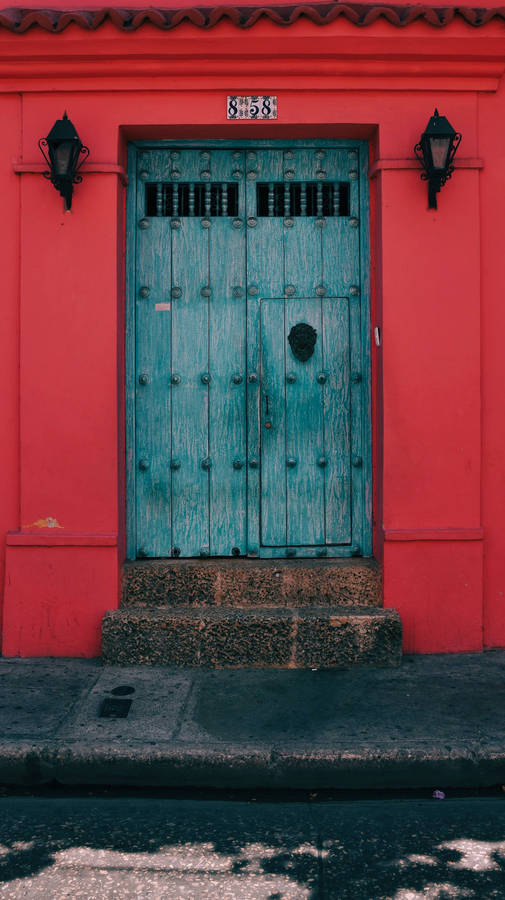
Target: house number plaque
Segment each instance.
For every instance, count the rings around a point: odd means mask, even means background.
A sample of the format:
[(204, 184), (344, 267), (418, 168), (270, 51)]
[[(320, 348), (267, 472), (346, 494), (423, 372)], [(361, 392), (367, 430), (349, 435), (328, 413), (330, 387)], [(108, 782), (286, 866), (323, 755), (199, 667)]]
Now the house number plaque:
[(227, 96), (227, 119), (277, 119), (277, 96), (259, 96)]

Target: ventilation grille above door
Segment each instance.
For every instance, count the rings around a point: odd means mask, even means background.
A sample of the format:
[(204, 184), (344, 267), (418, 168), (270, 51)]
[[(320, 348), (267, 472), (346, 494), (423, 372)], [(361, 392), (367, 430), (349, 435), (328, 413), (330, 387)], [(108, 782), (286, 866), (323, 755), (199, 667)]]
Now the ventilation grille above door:
[(217, 217), (238, 216), (238, 185), (234, 183), (198, 183), (176, 183), (146, 183), (146, 217), (199, 217), (204, 216)]
[(346, 182), (323, 183), (319, 182), (299, 182), (281, 183), (257, 183), (257, 217), (313, 217), (317, 216), (334, 217), (350, 216), (350, 184)]

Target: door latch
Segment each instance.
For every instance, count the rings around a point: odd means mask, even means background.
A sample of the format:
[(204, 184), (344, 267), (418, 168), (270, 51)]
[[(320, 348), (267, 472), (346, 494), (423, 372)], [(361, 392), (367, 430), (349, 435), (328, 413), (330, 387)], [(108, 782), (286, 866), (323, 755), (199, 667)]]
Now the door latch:
[(266, 415), (265, 426), (266, 429), (271, 429), (272, 425), (272, 421), (268, 418), (270, 414), (269, 405), (269, 399), (268, 395), (265, 394), (265, 411)]

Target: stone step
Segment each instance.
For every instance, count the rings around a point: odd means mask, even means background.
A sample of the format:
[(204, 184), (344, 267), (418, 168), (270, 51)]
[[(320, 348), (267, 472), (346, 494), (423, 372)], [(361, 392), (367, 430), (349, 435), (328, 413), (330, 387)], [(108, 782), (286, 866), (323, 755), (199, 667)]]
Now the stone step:
[(355, 666), (395, 666), (401, 662), (401, 623), (397, 611), (364, 607), (283, 607), (271, 608), (183, 607), (175, 608), (130, 606), (106, 613), (103, 622), (102, 656), (105, 663), (125, 665), (137, 664), (221, 668), (314, 668), (323, 669)]
[(374, 559), (281, 560), (228, 559), (189, 560), (149, 560), (126, 563), (122, 571), (122, 606), (224, 606), (229, 607), (316, 606), (380, 606), (382, 602), (382, 583), (380, 567)]

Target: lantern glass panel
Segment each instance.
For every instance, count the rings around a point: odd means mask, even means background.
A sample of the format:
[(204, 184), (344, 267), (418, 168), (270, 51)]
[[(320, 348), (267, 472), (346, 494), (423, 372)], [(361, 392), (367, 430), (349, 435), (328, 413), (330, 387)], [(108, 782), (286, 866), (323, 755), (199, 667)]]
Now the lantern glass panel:
[(66, 175), (69, 171), (72, 160), (72, 145), (66, 143), (57, 144), (53, 151), (54, 155), (54, 167), (58, 175)]
[(445, 170), (447, 165), (451, 141), (449, 137), (431, 137), (430, 139), (432, 162), (433, 168), (436, 170)]
[(74, 148), (71, 142), (64, 141), (54, 146), (53, 153), (54, 167), (57, 175), (62, 176), (69, 174), (71, 172), (74, 153)]

